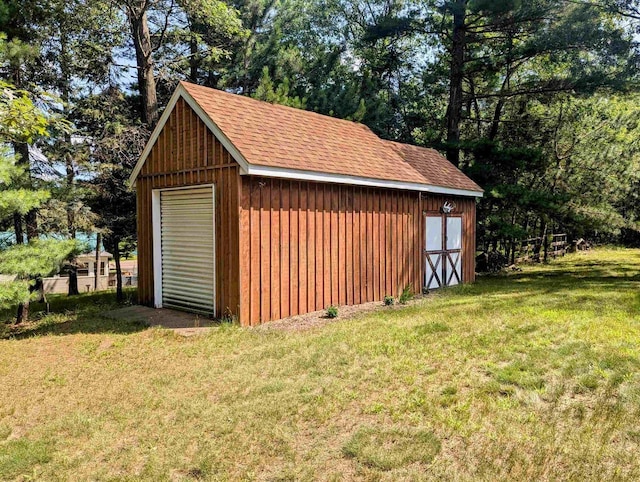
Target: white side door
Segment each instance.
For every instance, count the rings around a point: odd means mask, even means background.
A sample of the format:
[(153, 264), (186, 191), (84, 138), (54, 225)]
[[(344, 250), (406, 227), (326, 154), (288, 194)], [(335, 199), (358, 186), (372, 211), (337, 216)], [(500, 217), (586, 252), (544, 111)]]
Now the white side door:
[(461, 257), (462, 243), (462, 218), (458, 216), (446, 218), (446, 245), (445, 268), (445, 281), (446, 285), (451, 286), (456, 285), (462, 282), (462, 261)]
[(458, 216), (428, 215), (425, 218), (425, 273), (424, 286), (431, 290), (444, 286), (453, 286), (462, 282), (462, 217)]
[(444, 280), (442, 275), (443, 269), (443, 229), (442, 216), (426, 216), (425, 229), (425, 238), (426, 242), (425, 251), (425, 278), (424, 285), (429, 289), (435, 289), (443, 286)]

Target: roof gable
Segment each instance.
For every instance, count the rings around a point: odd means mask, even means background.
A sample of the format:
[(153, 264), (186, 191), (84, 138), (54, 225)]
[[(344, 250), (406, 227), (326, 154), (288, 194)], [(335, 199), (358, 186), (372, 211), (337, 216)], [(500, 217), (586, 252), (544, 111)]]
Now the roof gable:
[(481, 189), (436, 151), (382, 140), (364, 125), (285, 106), (271, 104), (246, 97), (192, 84), (180, 82), (129, 179), (133, 184), (178, 99), (183, 98), (241, 166), (241, 173), (296, 179), (408, 189), (449, 194), (482, 196)]
[(387, 148), (382, 140), (364, 125), (294, 108), (268, 103), (245, 97), (191, 84), (185, 84), (186, 89), (251, 164), (260, 166), (307, 170), (316, 172), (368, 177), (385, 180), (405, 181), (409, 179), (416, 179), (421, 176), (395, 152)]

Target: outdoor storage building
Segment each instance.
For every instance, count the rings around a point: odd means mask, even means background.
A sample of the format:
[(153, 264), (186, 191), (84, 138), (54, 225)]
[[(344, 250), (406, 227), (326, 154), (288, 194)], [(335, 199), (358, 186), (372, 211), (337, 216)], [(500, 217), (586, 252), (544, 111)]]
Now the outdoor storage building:
[(174, 93), (130, 178), (137, 189), (139, 302), (152, 306), (183, 309), (215, 316), (236, 315), (244, 326), (323, 309), (331, 305), (349, 305), (384, 299), (384, 295), (398, 296), (406, 286), (415, 292), (474, 280), (476, 198), (482, 195), (482, 189), (434, 150), (382, 140), (364, 125), (181, 82)]

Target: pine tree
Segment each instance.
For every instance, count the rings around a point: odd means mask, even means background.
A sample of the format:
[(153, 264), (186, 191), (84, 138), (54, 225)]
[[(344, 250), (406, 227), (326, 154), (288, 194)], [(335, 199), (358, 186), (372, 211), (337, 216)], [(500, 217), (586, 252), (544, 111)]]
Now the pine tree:
[[(36, 136), (46, 135), (51, 119), (38, 109), (27, 92), (18, 90), (6, 83), (0, 83), (0, 145), (4, 146), (0, 150), (0, 219), (4, 219), (16, 213), (25, 214), (39, 207), (51, 195), (48, 191), (41, 189), (34, 190), (23, 182), (25, 172), (22, 164), (18, 162), (16, 153), (11, 151), (8, 145), (18, 142), (32, 142)], [(17, 322), (27, 321), (30, 300), (40, 278), (56, 272), (61, 266), (63, 262), (73, 256), (78, 248), (74, 240), (69, 242), (54, 240), (31, 239), (28, 244), (18, 243), (0, 252), (0, 273), (13, 276), (14, 281), (0, 285), (0, 309), (18, 305)]]

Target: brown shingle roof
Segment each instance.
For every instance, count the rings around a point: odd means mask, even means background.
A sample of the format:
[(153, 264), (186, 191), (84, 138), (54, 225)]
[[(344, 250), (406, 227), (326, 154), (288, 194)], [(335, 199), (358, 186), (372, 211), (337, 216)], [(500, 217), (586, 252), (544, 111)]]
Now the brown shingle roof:
[(478, 186), (436, 151), (382, 140), (364, 125), (285, 106), (271, 104), (246, 97), (188, 83), (181, 84), (242, 155), (250, 165), (299, 170), (439, 186), (476, 191), (482, 191)]
[(384, 141), (401, 155), (404, 160), (420, 173), (425, 180), (427, 184), (438, 186), (475, 191), (482, 191), (482, 188), (479, 186), (437, 151), (433, 149), (390, 141)]

